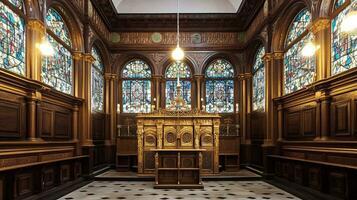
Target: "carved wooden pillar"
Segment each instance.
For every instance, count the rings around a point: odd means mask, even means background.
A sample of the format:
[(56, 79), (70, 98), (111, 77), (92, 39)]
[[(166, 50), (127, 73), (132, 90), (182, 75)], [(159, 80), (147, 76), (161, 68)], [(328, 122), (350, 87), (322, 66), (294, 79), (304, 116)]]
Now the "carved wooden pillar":
[(27, 99), (27, 108), (28, 132), (27, 139), (30, 141), (41, 141), (41, 139), (37, 133), (37, 113), (37, 104), (41, 99), (41, 93), (35, 91), (30, 94), (30, 95)]
[(197, 109), (201, 110), (202, 109), (201, 100), (201, 96), (202, 92), (201, 89), (202, 91), (201, 87), (204, 76), (202, 75), (194, 75), (195, 80), (196, 84), (196, 88), (197, 90), (195, 92), (197, 96), (196, 95), (197, 99), (196, 97), (197, 105)]
[(81, 58), (79, 57), (75, 58), (75, 61), (84, 63), (82, 67), (81, 68), (80, 78), (81, 77), (79, 84), (77, 85), (82, 88), (81, 89), (79, 96), (86, 101), (84, 101), (80, 111), (81, 119), (81, 125), (82, 131), (81, 129), (82, 137), (82, 146), (93, 146), (92, 136), (91, 119), (91, 66), (94, 59), (91, 54), (82, 54)]
[(118, 78), (116, 74), (106, 74), (106, 85), (105, 87), (107, 92), (106, 99), (106, 104), (107, 102), (106, 108), (106, 112), (109, 116), (109, 137), (111, 146), (116, 144), (116, 123), (117, 111), (117, 107), (116, 92), (117, 78)]
[(162, 149), (163, 145), (162, 146), (163, 136), (163, 126), (164, 122), (162, 120), (158, 120), (160, 121), (157, 121), (157, 147), (158, 149)]
[(321, 80), (329, 77), (331, 73), (329, 67), (331, 62), (330, 61), (330, 45), (331, 47), (330, 31), (329, 26), (330, 28), (330, 19), (320, 18), (314, 21), (309, 29), (314, 35), (315, 37), (315, 44), (320, 46), (319, 50), (316, 53), (316, 79), (315, 81)]
[(26, 77), (27, 77), (34, 80), (41, 81), (41, 63), (42, 57), (38, 47), (43, 38), (45, 33), (44, 26), (42, 21), (37, 19), (29, 19), (26, 28), (27, 26), (26, 43), (26, 52), (32, 52), (27, 54), (27, 62)]
[(220, 132), (220, 119), (214, 119), (213, 124), (214, 143), (215, 148), (214, 153), (214, 173), (219, 173), (219, 140)]
[(317, 93), (319, 104), (319, 111), (317, 115), (320, 123), (318, 124), (320, 132), (319, 136), (321, 137), (319, 139), (317, 134), (317, 137), (314, 139), (321, 140), (326, 140), (330, 134), (330, 108), (331, 98), (329, 94), (329, 91), (328, 91), (325, 90), (317, 92)]
[(249, 74), (239, 74), (238, 81), (239, 79), (240, 85), (239, 83), (240, 89), (240, 115), (240, 124), (241, 136), (242, 144), (249, 144), (251, 143), (249, 133), (248, 124), (249, 126), (247, 118), (250, 112), (250, 105), (249, 101), (250, 97), (250, 92), (248, 91), (247, 76), (249, 76)]
[(200, 124), (196, 119), (194, 122), (194, 147), (195, 149), (199, 149), (200, 147), (200, 134), (201, 136), (200, 129)]
[(274, 55), (271, 53), (266, 53), (263, 58), (264, 59), (265, 75), (265, 103), (266, 123), (264, 141), (264, 145), (271, 145), (275, 142), (273, 141), (274, 135), (274, 122), (275, 124), (274, 115), (274, 104), (273, 100), (276, 96), (276, 91), (273, 90), (277, 87), (277, 82), (274, 82), (274, 78), (277, 78), (272, 76), (276, 72), (273, 67)]
[(275, 139), (282, 140), (283, 136), (283, 109), (282, 105), (274, 105), (273, 99), (279, 97), (283, 95), (283, 65), (284, 53), (280, 51), (276, 51), (273, 55), (273, 59), (268, 66), (268, 72), (265, 77), (269, 77), (270, 83), (269, 81), (268, 86), (270, 91), (268, 94), (270, 98), (266, 100), (270, 102), (268, 105), (267, 112), (268, 131), (271, 133), (273, 142), (275, 142)]
[(138, 173), (141, 174), (143, 173), (143, 145), (144, 133), (143, 131), (144, 127), (143, 122), (142, 120), (138, 120), (137, 125), (138, 123), (137, 130), (137, 139), (138, 145), (137, 143), (138, 155)]

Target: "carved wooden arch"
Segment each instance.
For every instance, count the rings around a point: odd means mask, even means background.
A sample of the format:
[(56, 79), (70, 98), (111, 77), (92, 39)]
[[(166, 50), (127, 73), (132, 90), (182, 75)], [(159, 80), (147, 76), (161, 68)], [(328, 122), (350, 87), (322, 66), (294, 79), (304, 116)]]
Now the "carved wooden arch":
[[(165, 79), (166, 77), (166, 71), (171, 64), (175, 62), (171, 57), (166, 57), (168, 58), (165, 58), (162, 66), (161, 67), (161, 72), (160, 76), (161, 74)], [(196, 73), (192, 58), (188, 57), (190, 56), (185, 56), (184, 60), (182, 62), (188, 65), (191, 73), (191, 78), (189, 79), (192, 79), (194, 74)]]
[[(157, 144), (158, 143), (157, 139), (158, 139), (156, 135), (156, 129), (154, 128), (145, 128), (144, 133), (144, 142), (145, 146), (155, 147)], [(153, 139), (153, 143), (148, 143), (147, 145), (147, 137), (152, 137)]]
[(329, 18), (333, 12), (334, 8), (334, 4), (336, 0), (321, 0), (320, 6), (318, 7), (320, 7), (319, 16), (321, 18)]
[(71, 35), (72, 49), (75, 51), (84, 51), (84, 46), (82, 30), (83, 30), (81, 20), (80, 22), (80, 17), (76, 15), (77, 12), (73, 10), (73, 6), (69, 5), (67, 1), (55, 0), (49, 0), (47, 5), (47, 9), (46, 13), (51, 8), (55, 9), (60, 14), (69, 30), (70, 37)]
[(216, 60), (221, 59), (227, 60), (233, 67), (234, 72), (234, 76), (237, 76), (238, 74), (241, 70), (238, 66), (239, 66), (237, 59), (230, 55), (223, 53), (216, 53), (209, 57), (207, 57), (203, 63), (203, 65), (202, 69), (201, 74), (205, 76), (205, 73), (210, 64)]
[(102, 60), (105, 69), (103, 70), (106, 72), (111, 72), (110, 63), (110, 54), (106, 46), (100, 39), (96, 37), (97, 38), (90, 43), (90, 47), (89, 52), (91, 52), (92, 48), (95, 47), (101, 52), (98, 53), (100, 53)]
[[(199, 135), (201, 146), (213, 146), (214, 142), (213, 128), (211, 127), (203, 127), (202, 129), (201, 127), (200, 133), (200, 137)], [(207, 137), (210, 138), (210, 142), (205, 141), (206, 136)]]
[(275, 25), (273, 33), (272, 50), (275, 51), (284, 51), (285, 47), (285, 42), (288, 31), (291, 23), (299, 12), (305, 8), (307, 8), (312, 15), (311, 10), (309, 4), (304, 0), (298, 0), (296, 1), (289, 1), (289, 4), (284, 8), (282, 12), (280, 12), (280, 15), (278, 19), (275, 23)]
[(151, 72), (152, 77), (155, 73), (154, 65), (153, 64), (149, 58), (142, 54), (136, 53), (130, 53), (122, 56), (118, 56), (114, 62), (113, 66), (112, 67), (113, 72), (119, 76), (117, 77), (122, 77), (122, 72), (124, 68), (127, 64), (133, 60), (139, 59), (137, 60), (142, 60), (148, 65)]
[(39, 1), (37, 0), (29, 1), (23, 0), (24, 8), (23, 10), (26, 17), (33, 19), (42, 19), (42, 13), (40, 7)]

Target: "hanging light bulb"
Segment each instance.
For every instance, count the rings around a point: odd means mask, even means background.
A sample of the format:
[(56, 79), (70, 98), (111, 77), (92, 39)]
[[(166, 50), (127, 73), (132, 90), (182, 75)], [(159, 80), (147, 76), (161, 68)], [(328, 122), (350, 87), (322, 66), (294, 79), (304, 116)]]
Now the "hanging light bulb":
[(54, 54), (54, 50), (52, 46), (49, 41), (45, 38), (44, 37), (42, 41), (38, 46), (38, 47), (40, 51), (43, 56), (53, 56)]
[(177, 45), (177, 46), (172, 53), (172, 58), (176, 61), (181, 61), (183, 60), (185, 55), (183, 50), (181, 49), (179, 45)]
[(183, 50), (181, 49), (179, 43), (180, 45), (180, 34), (179, 27), (180, 29), (179, 22), (179, 0), (177, 0), (177, 37), (176, 35), (177, 39), (177, 47), (173, 50), (172, 54), (172, 58), (177, 62), (179, 62), (183, 60), (185, 56), (185, 54)]
[(302, 50), (302, 55), (305, 57), (310, 57), (314, 56), (316, 52), (319, 48), (319, 46), (315, 44), (311, 41), (307, 43), (306, 43)]

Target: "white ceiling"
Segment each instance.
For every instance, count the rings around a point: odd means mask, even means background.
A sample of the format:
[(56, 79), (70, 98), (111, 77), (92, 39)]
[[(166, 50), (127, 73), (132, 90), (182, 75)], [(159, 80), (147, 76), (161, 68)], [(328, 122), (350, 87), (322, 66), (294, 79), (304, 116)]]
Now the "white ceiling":
[[(112, 0), (114, 6), (119, 14), (149, 14), (172, 13), (177, 13), (177, 0)], [(180, 13), (236, 13), (241, 5), (243, 0), (180, 0)]]

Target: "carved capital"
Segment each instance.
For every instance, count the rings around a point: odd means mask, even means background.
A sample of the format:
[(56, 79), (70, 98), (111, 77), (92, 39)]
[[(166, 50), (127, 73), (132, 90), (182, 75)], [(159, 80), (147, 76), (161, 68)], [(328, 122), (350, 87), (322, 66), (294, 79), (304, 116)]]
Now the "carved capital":
[(271, 62), (274, 58), (274, 54), (272, 53), (267, 53), (263, 56), (263, 60), (266, 62)]
[(238, 80), (244, 80), (251, 79), (252, 78), (252, 74), (250, 73), (245, 73), (243, 74), (239, 74), (238, 76)]
[(83, 53), (81, 52), (76, 51), (72, 53), (74, 61), (75, 60), (81, 60), (83, 57)]
[(116, 80), (118, 78), (117, 74), (107, 73), (105, 73), (104, 76), (105, 80)]
[(85, 54), (83, 54), (83, 59), (84, 61), (89, 63), (92, 64), (95, 60), (95, 59), (91, 54), (87, 53)]
[(280, 60), (284, 59), (284, 52), (282, 51), (277, 51), (273, 53), (274, 55), (274, 59)]
[(330, 27), (330, 19), (324, 18), (318, 18), (320, 19), (316, 19), (312, 24), (309, 29), (313, 34), (315, 34), (321, 31), (322, 30), (326, 29)]
[(27, 24), (27, 28), (31, 30), (38, 31), (36, 32), (41, 32), (43, 34), (45, 32), (44, 25), (42, 21), (37, 19), (29, 19)]

